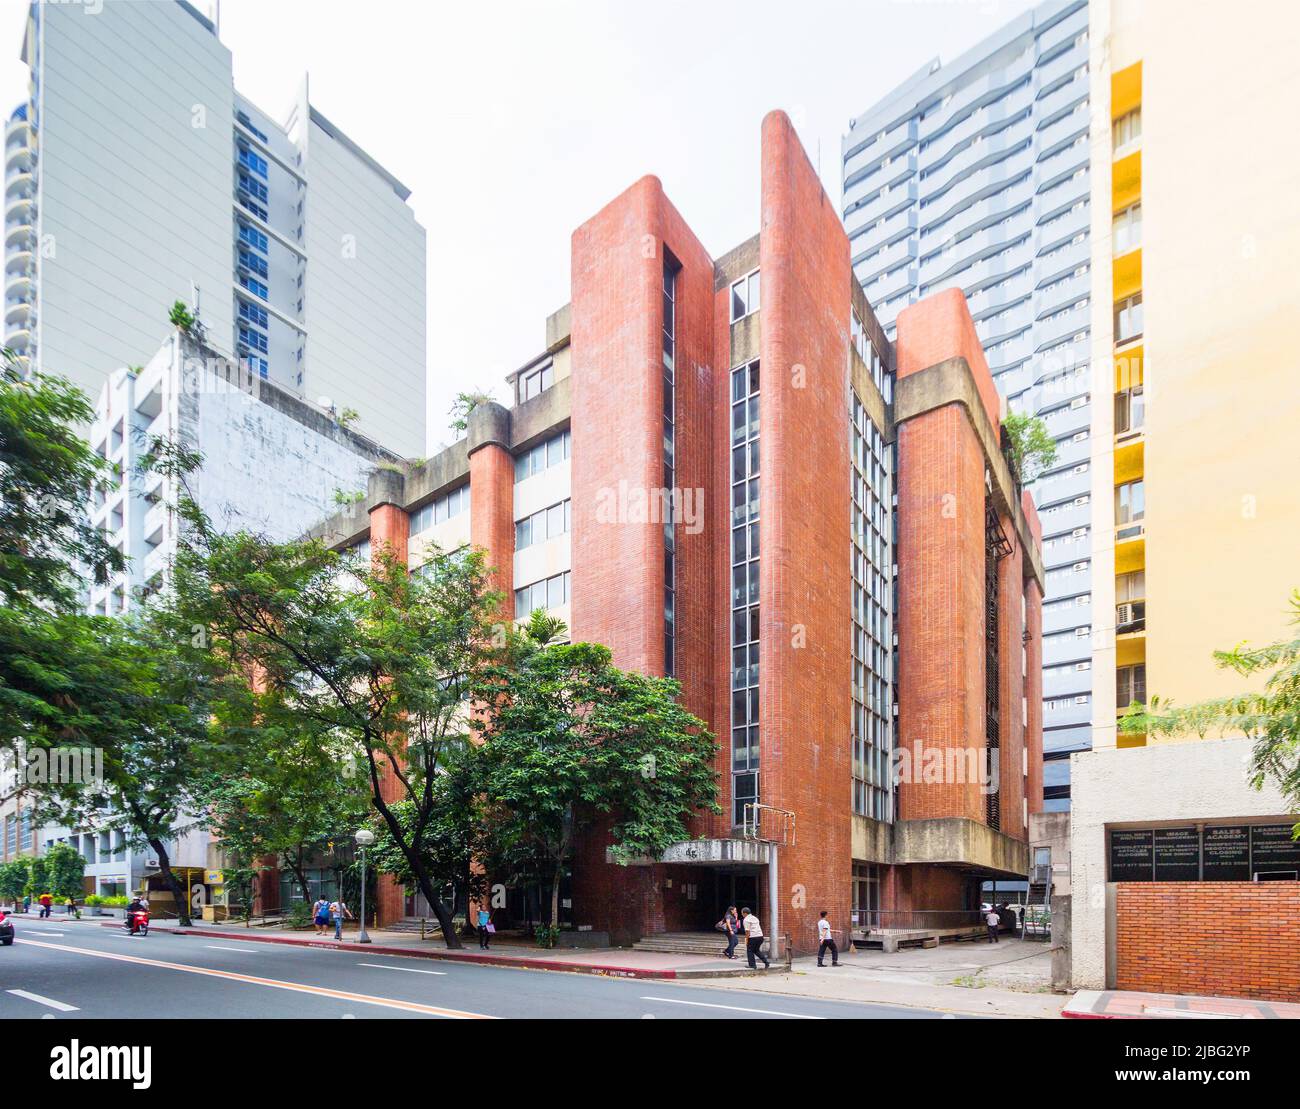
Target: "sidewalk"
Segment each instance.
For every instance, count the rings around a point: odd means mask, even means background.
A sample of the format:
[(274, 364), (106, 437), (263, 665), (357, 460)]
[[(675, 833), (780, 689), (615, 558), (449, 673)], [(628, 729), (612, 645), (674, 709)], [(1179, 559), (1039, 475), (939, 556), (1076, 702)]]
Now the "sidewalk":
[(1144, 993), (1129, 991), (1079, 991), (1061, 1013), (1066, 1018), (1085, 1019), (1300, 1019), (1300, 1004), (1242, 998)]

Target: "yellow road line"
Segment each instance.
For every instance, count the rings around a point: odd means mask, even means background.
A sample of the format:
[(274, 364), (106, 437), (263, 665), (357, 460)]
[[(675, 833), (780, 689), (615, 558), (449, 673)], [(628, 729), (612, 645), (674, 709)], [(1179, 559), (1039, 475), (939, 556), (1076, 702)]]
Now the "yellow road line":
[(65, 945), (54, 945), (24, 938), (18, 942), (31, 946), (42, 947), (61, 952), (67, 952), (202, 975), (250, 984), (355, 1002), (456, 1019), (497, 1019), (488, 1015), (357, 993), (325, 987), (295, 983), (229, 971), (168, 962), (112, 952), (104, 952)]

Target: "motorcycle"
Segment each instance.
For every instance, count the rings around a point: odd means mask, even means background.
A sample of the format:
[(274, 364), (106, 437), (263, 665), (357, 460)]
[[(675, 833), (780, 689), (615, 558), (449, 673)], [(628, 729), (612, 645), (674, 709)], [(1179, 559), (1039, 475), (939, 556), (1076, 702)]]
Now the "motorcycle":
[(148, 910), (137, 910), (126, 914), (125, 927), (129, 935), (134, 936), (138, 934), (144, 936), (148, 935), (150, 917)]

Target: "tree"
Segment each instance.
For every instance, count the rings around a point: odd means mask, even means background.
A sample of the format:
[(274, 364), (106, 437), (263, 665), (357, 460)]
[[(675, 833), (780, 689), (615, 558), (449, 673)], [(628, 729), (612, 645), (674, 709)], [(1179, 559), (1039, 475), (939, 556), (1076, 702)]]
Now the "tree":
[(456, 396), (450, 410), (451, 420), (450, 429), (458, 434), (462, 434), (467, 430), (469, 417), (473, 410), (482, 404), (493, 402), (492, 393), (479, 389), (459, 392)]
[(39, 898), (43, 893), (48, 892), (48, 880), (44, 858), (37, 856), (26, 859), (27, 875), (23, 890), (24, 894), (28, 895), (34, 899)]
[(1298, 630), (1293, 637), (1254, 649), (1243, 643), (1230, 650), (1213, 652), (1217, 664), (1246, 678), (1263, 678), (1257, 689), (1181, 707), (1154, 696), (1147, 705), (1133, 703), (1119, 721), (1122, 734), (1193, 735), (1203, 738), (1212, 731), (1222, 735), (1243, 735), (1254, 740), (1250, 772), (1252, 784), (1258, 790), (1267, 779), (1276, 783), (1292, 813), (1300, 812), (1300, 588), (1289, 596), (1290, 624)]
[(124, 559), (88, 521), (84, 512), (87, 492), (108, 478), (108, 465), (76, 434), (75, 425), (88, 423), (94, 414), (84, 394), (63, 378), (39, 375), (25, 380), (7, 349), (0, 367), (0, 747), (11, 747), (20, 735), (29, 747), (60, 743), (68, 715), (83, 698), (66, 667), (81, 631), (76, 570), (80, 566), (101, 582), (123, 566)]
[(200, 790), (202, 805), (208, 811), (213, 832), (237, 864), (250, 866), (269, 856), (293, 874), (304, 902), (313, 901), (305, 870), (311, 859), (332, 837), (349, 836), (370, 814), (367, 781), (358, 771), (360, 751), (318, 726), (317, 721), (300, 719), (273, 693), (257, 696), (247, 716), (253, 726), (237, 731), (229, 713), (224, 718), (230, 751), (238, 765), (217, 767)]
[(555, 642), (565, 626), (539, 611), (531, 616), (524, 636), (514, 642), (501, 660), (483, 671), (474, 699), (487, 708), (472, 724), (483, 740), (478, 769), (481, 790), (494, 809), (492, 826), (511, 851), (530, 850), (546, 863), (551, 891), (551, 926), (557, 926), (560, 887), (579, 821), (594, 814), (610, 814), (613, 820), (611, 854), (624, 865), (640, 857), (658, 858), (668, 846), (689, 836), (689, 818), (699, 810), (716, 811), (715, 741), (705, 724), (678, 704), (680, 686), (675, 680), (620, 670), (612, 664), (610, 649), (597, 644)]
[[(359, 750), (371, 800), (439, 921), (448, 947), (461, 945), (420, 846), (438, 811), (439, 795), (435, 785), (446, 752), (465, 742), (470, 678), (493, 652), (495, 596), (480, 552), (454, 556), (433, 552), (426, 573), (411, 576), (390, 551), (377, 547), (373, 563), (339, 555), (313, 539), (278, 543), (246, 533), (219, 535), (190, 498), (182, 497), (181, 514), (186, 523), (175, 564), (175, 592), (186, 620), (205, 628), (226, 683), (214, 712), (214, 726), (235, 737), (273, 708), (277, 719), (330, 733)], [(392, 805), (401, 799), (412, 803), (413, 821), (404, 827)], [(254, 684), (264, 687), (264, 694), (251, 695)]]
[(16, 904), (23, 897), (29, 876), (28, 859), (19, 858), (0, 864), (0, 903)]
[(83, 880), (85, 861), (77, 850), (67, 843), (56, 843), (45, 852), (44, 859), (47, 887), (56, 899), (79, 898), (83, 892)]
[(1010, 411), (1001, 423), (1009, 439), (1011, 456), (1023, 481), (1029, 482), (1055, 463), (1058, 453), (1057, 444), (1048, 431), (1045, 422), (1036, 416)]
[(168, 845), (178, 832), (201, 823), (201, 786), (213, 765), (231, 760), (208, 727), (217, 656), (206, 650), (204, 637), (178, 622), (175, 610), (160, 602), (127, 617), (85, 617), (75, 656), (67, 663), (71, 680), (82, 693), (76, 712), (67, 714), (68, 741), (101, 749), (103, 781), (53, 783), (43, 788), (50, 816), (65, 824), (92, 824), (103, 830), (122, 829), (133, 847), (149, 846), (159, 860), (159, 875), (174, 897), (182, 926), (190, 924), (188, 892), (173, 872)]

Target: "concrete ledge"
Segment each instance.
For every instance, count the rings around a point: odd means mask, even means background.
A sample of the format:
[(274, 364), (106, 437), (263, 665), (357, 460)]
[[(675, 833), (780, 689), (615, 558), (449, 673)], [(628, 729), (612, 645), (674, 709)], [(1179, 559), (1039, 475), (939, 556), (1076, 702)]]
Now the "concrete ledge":
[[(649, 866), (663, 864), (694, 865), (744, 865), (767, 866), (770, 855), (770, 846), (765, 842), (755, 840), (718, 838), (693, 841), (685, 841), (670, 845), (659, 859), (644, 857), (632, 860), (626, 866)], [(606, 863), (615, 864), (611, 848), (606, 848)]]
[(993, 478), (993, 495), (1001, 512), (1011, 520), (1024, 553), (1024, 575), (1034, 579), (1045, 594), (1045, 576), (1041, 552), (1036, 546), (1009, 468), (1000, 448), (1000, 440), (990, 421), (968, 362), (963, 356), (945, 360), (897, 380), (895, 384), (893, 412), (895, 427), (929, 412), (954, 404), (961, 405), (981, 445), (987, 466)]
[(1023, 878), (1029, 871), (1029, 849), (1028, 844), (970, 819), (953, 817), (922, 820), (902, 820), (895, 823), (893, 859), (894, 864), (939, 864), (963, 866), (1001, 873), (1010, 877)]

